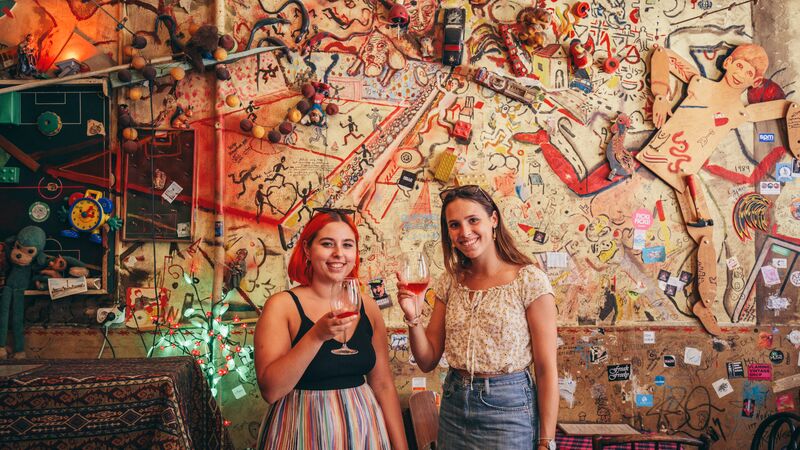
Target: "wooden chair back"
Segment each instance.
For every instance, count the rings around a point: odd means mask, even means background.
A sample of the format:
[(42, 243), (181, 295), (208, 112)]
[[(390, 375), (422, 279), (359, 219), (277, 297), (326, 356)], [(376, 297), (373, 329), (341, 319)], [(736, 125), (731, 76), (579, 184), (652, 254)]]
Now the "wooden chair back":
[(416, 443), (419, 450), (435, 449), (438, 431), (438, 410), (436, 406), (435, 395), (433, 391), (426, 390), (412, 394), (409, 400), (409, 409)]

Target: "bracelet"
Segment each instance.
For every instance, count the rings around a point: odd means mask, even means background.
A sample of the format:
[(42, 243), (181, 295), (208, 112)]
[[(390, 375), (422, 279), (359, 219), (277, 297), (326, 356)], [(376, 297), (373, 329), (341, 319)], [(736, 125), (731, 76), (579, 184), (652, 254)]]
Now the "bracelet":
[(420, 315), (418, 315), (414, 318), (410, 320), (405, 317), (405, 315), (404, 314), (403, 320), (406, 325), (410, 328), (416, 327), (419, 323), (420, 319)]

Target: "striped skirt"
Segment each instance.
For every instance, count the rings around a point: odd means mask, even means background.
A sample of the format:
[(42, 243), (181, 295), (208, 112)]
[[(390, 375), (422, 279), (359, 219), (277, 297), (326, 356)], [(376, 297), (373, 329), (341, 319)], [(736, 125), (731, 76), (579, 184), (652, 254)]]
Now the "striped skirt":
[(261, 450), (295, 450), (299, 449), (316, 450), (389, 450), (390, 446), (383, 415), (372, 390), (366, 382), (359, 387), (336, 390), (294, 390), (278, 401), (268, 409), (261, 427), (257, 448)]

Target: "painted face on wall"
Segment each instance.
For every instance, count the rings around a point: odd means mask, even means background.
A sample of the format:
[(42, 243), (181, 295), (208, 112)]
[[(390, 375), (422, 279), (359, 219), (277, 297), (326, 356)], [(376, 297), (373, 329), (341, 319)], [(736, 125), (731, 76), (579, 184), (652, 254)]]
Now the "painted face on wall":
[(429, 34), (427, 33), (432, 27), (436, 9), (436, 5), (433, 0), (417, 0), (416, 2), (412, 2), (408, 7), (409, 19), (409, 24), (408, 28), (409, 32), (419, 35)]
[(494, 241), (492, 235), (493, 230), (497, 225), (498, 221), (496, 211), (489, 215), (479, 203), (469, 200), (459, 198), (448, 204), (445, 211), (445, 215), (450, 239), (456, 249), (460, 250), (466, 257), (473, 259), (481, 255), (488, 249), (494, 247)]
[(321, 228), (315, 238), (306, 248), (307, 255), (310, 261), (314, 278), (321, 277), (327, 280), (340, 280), (347, 276), (353, 269), (358, 256), (357, 245), (354, 233), (345, 222), (332, 222)]

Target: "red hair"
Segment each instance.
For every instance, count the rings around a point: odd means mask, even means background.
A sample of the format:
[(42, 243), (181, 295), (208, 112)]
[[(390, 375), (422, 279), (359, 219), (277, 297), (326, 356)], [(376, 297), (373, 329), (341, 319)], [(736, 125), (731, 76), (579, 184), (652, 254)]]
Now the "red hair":
[(305, 226), (295, 246), (288, 265), (288, 275), (291, 280), (302, 285), (306, 285), (310, 284), (312, 273), (309, 260), (306, 253), (305, 248), (313, 242), (319, 231), (327, 225), (334, 222), (344, 222), (351, 230), (355, 234), (356, 248), (356, 256), (354, 268), (347, 277), (357, 277), (359, 268), (360, 254), (358, 249), (359, 237), (357, 229), (353, 221), (348, 215), (336, 212), (316, 213)]

